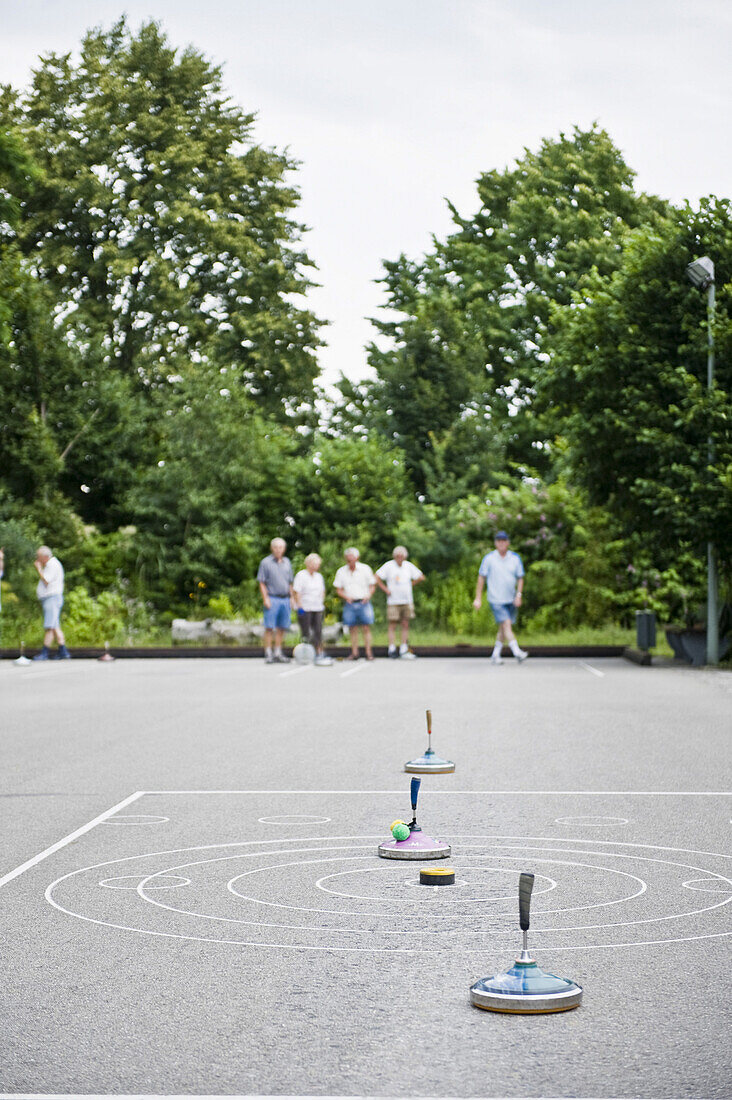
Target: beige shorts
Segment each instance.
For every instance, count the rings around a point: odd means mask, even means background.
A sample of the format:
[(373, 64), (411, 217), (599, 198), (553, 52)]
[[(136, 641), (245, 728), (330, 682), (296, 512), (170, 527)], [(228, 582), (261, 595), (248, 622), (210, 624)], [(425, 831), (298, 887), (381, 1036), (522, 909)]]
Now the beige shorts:
[(415, 617), (414, 607), (410, 604), (387, 604), (387, 622), (407, 622)]

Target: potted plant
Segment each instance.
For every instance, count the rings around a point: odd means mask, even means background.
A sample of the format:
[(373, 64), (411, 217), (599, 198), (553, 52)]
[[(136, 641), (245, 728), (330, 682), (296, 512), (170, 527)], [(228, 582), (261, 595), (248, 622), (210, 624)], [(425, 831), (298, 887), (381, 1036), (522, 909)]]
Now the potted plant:
[[(677, 659), (681, 659), (697, 667), (706, 664), (707, 634), (706, 611), (705, 606), (698, 609), (696, 613), (689, 613), (685, 604), (684, 624), (670, 624), (665, 627), (666, 638)], [(722, 603), (719, 616), (719, 658), (724, 658), (729, 650), (732, 631), (732, 603)]]

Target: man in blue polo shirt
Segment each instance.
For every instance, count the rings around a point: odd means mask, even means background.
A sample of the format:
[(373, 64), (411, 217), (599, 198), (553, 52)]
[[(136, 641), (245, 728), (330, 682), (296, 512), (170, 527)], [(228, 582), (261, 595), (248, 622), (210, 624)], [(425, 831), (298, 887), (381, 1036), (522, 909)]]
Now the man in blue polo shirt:
[[(289, 628), (291, 619), (290, 608), (290, 598), (293, 594), (293, 572), (290, 560), (285, 556), (286, 542), (280, 538), (274, 538), (270, 545), (271, 553), (260, 562), (257, 576), (264, 607), (264, 625), (265, 663), (287, 663), (290, 659), (282, 654), (282, 642), (285, 631)], [(274, 630), (274, 651), (271, 645)]]
[(495, 537), (495, 549), (484, 556), (480, 566), (473, 606), (479, 610), (481, 606), (483, 586), (487, 584), (487, 598), (498, 627), (498, 631), (490, 663), (502, 664), (501, 650), (505, 642), (520, 663), (530, 655), (520, 648), (512, 630), (512, 625), (515, 621), (518, 609), (521, 605), (524, 580), (524, 569), (520, 556), (509, 549), (509, 537), (505, 531), (499, 531)]

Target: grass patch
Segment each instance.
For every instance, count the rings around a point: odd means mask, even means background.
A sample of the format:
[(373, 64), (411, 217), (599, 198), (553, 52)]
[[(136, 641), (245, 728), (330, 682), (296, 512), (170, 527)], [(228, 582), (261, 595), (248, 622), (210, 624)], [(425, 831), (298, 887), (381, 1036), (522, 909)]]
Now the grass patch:
[[(113, 646), (136, 647), (169, 647), (172, 643), (170, 625), (155, 621), (152, 616), (141, 613), (140, 604), (133, 607), (135, 614), (118, 598), (99, 598), (93, 601), (84, 590), (77, 590), (70, 595), (61, 618), (69, 647), (103, 646), (106, 640)], [(584, 627), (556, 630), (524, 630), (519, 622), (517, 632), (521, 645), (527, 648), (542, 646), (588, 646), (592, 645), (635, 646), (635, 630), (610, 623), (600, 627)], [(41, 645), (43, 633), (39, 607), (23, 606), (3, 587), (3, 613), (0, 617), (0, 645), (9, 648), (18, 646), (22, 637), (28, 647)], [(495, 626), (483, 631), (457, 632), (421, 625), (419, 619), (410, 628), (410, 643), (415, 646), (492, 645), (495, 638)], [(372, 628), (374, 645), (386, 646), (388, 639), (386, 622), (380, 621)], [(660, 626), (657, 633), (658, 643), (653, 652), (657, 656), (672, 657)], [(294, 645), (299, 639), (299, 631), (293, 630), (287, 635), (286, 645)], [(196, 641), (179, 644), (185, 648), (202, 644)], [(339, 644), (348, 646), (345, 636)]]

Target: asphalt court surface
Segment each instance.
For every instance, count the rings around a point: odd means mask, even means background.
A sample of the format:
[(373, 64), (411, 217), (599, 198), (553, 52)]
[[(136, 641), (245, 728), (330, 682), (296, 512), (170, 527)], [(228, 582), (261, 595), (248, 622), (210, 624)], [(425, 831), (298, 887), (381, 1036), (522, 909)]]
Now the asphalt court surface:
[[(613, 806), (618, 813), (594, 815), (596, 797), (576, 796), (569, 816), (562, 795), (523, 796), (425, 792), (419, 812), (427, 830), (450, 842), (457, 876), (455, 886), (426, 888), (419, 885), (419, 863), (376, 859), (376, 846), (388, 836), (388, 827), (374, 833), (374, 823), (386, 822), (409, 798), (372, 792), (297, 796), (298, 813), (291, 812), (292, 796), (280, 794), (191, 794), (146, 794), (99, 824), (96, 838), (75, 846), (79, 855), (87, 846), (110, 857), (54, 879), (45, 893), (49, 903), (63, 913), (121, 930), (208, 942), (283, 948), (298, 951), (430, 955), (438, 940), (476, 954), (478, 966), (490, 940), (493, 949), (515, 947), (516, 884), (519, 870), (529, 865), (535, 874), (532, 941), (537, 951), (570, 952), (714, 939), (721, 935), (718, 910), (732, 902), (732, 862), (722, 873), (718, 854), (678, 847), (679, 819), (688, 837), (699, 836), (699, 819), (709, 816), (708, 798), (700, 808), (698, 796), (604, 797), (603, 809)], [(245, 839), (177, 847), (212, 830), (221, 837), (243, 834)], [(652, 827), (655, 844), (643, 841)], [(121, 847), (134, 855), (118, 856)]]
[[(403, 666), (387, 661), (317, 670), (228, 661), (82, 663), (47, 669), (0, 669), (6, 718), (1, 743), (13, 766), (2, 782), (5, 842), (0, 867), (0, 920), (4, 981), (0, 1091), (5, 1094), (485, 1096), (727, 1096), (732, 869), (728, 786), (731, 680), (723, 674), (640, 668), (618, 661), (546, 661), (490, 668), (480, 660), (424, 660)], [(471, 982), (509, 966), (518, 948), (516, 889), (520, 870), (536, 874), (530, 943), (539, 964), (584, 986), (584, 1003), (576, 1013), (524, 1019), (479, 1012), (468, 1003)], [(457, 761), (456, 774), (423, 777), (418, 817), (425, 831), (451, 844), (454, 887), (419, 886), (419, 863), (380, 860), (375, 853), (392, 820), (410, 813), (405, 759), (424, 751), (424, 706), (433, 709), (434, 748)], [(48, 729), (41, 717), (52, 702), (56, 712)]]

